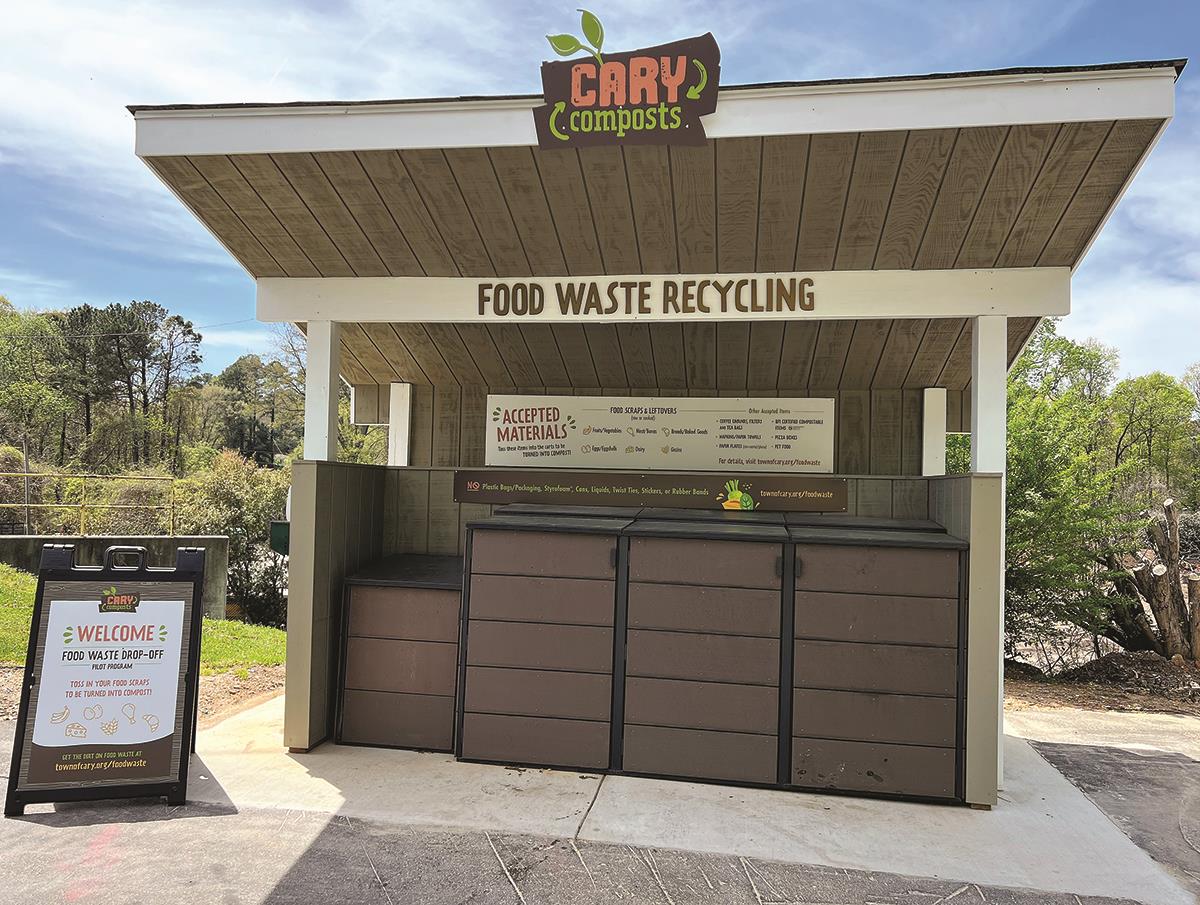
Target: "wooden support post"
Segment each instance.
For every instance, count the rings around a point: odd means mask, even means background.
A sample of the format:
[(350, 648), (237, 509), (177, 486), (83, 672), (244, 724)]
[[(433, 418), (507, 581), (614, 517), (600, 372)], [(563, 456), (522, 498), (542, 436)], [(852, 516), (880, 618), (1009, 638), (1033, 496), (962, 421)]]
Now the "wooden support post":
[(1007, 431), (1007, 317), (998, 315), (974, 317), (972, 327), (971, 439), (971, 466), (974, 473), (993, 473), (1001, 475), (999, 515), (1000, 528), (999, 559), (999, 579), (993, 592), (998, 598), (997, 603), (999, 647), (997, 653), (998, 689), (997, 710), (998, 732), (996, 757), (998, 786), (1003, 788), (1004, 700), (1003, 665), (1004, 655), (1004, 603), (1005, 545), (1004, 541), (1006, 449)]
[(304, 458), (310, 460), (337, 461), (337, 444), (339, 379), (340, 325), (336, 322), (310, 320), (307, 325), (307, 343), (304, 444)]
[(410, 449), (412, 394), (412, 385), (408, 383), (390, 383), (389, 388), (388, 437), (388, 466), (408, 466), (410, 459)]
[(947, 392), (945, 388), (926, 388), (923, 392), (922, 449), (922, 476), (946, 475)]

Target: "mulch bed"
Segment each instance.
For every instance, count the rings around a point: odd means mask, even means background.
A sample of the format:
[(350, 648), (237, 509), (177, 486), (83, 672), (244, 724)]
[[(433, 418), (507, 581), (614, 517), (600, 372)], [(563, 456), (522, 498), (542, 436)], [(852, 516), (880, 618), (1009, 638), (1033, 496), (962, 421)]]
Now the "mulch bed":
[(1200, 668), (1190, 663), (1176, 664), (1152, 652), (1114, 652), (1050, 678), (1040, 675), (1037, 670), (1022, 664), (1006, 663), (1006, 705), (1012, 709), (1066, 707), (1078, 709), (1200, 715)]
[[(204, 727), (283, 692), (285, 670), (283, 666), (256, 666), (244, 670), (244, 675), (228, 672), (200, 676), (200, 726)], [(23, 672), (21, 667), (0, 664), (0, 720), (16, 720), (17, 716)]]

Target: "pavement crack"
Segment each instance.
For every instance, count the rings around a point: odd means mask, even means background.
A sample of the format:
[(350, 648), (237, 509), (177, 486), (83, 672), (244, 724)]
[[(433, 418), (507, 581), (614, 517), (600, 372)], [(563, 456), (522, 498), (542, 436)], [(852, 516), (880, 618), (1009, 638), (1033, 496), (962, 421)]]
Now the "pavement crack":
[(485, 837), (495, 856), (522, 905), (526, 905), (526, 900), (500, 854), (490, 835), (491, 834), (485, 833)]
[(575, 853), (581, 865), (584, 869), (593, 887), (596, 887), (596, 883), (594, 877), (590, 868), (585, 861), (579, 848), (578, 847), (574, 838), (568, 840), (571, 847)]
[(764, 901), (756, 884), (750, 873), (746, 858), (742, 857), (739, 859), (745, 875), (750, 885), (756, 899), (757, 905), (764, 905)]
[(366, 845), (365, 834), (356, 827), (347, 816), (346, 823), (355, 833), (364, 854), (376, 881), (384, 895), (388, 905), (396, 905), (388, 890)]
[(589, 816), (607, 776), (607, 774), (601, 774), (592, 797), (580, 820), (571, 839), (578, 839), (585, 823)]

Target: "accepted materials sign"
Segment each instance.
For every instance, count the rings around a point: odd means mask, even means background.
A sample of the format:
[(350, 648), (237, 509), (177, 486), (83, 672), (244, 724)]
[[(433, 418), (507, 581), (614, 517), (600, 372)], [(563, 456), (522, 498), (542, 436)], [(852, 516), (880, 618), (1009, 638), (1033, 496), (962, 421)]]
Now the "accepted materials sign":
[(834, 469), (834, 400), (830, 398), (755, 398), (605, 397), (488, 395), (485, 464), (493, 466), (618, 468), (644, 470), (690, 470), (831, 473)]
[(703, 145), (706, 139), (700, 117), (715, 111), (720, 68), (720, 52), (712, 33), (633, 51), (611, 54), (603, 52), (604, 30), (600, 20), (588, 10), (581, 10), (580, 35), (566, 33), (546, 36), (558, 56), (588, 55), (577, 59), (543, 63), (541, 71), (545, 104), (533, 110), (540, 148), (545, 149), (621, 144), (658, 144)]

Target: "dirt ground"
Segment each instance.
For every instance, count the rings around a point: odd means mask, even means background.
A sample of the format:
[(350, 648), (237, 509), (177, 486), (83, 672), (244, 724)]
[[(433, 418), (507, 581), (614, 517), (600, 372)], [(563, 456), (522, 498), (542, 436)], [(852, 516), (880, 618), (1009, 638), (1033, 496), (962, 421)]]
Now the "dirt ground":
[[(259, 666), (237, 671), (201, 676), (200, 687), (200, 724), (202, 728), (256, 704), (283, 691), (285, 671), (284, 666), (266, 667)], [(0, 720), (16, 720), (23, 672), (21, 667), (0, 665)]]
[(1062, 682), (1051, 680), (1005, 679), (1005, 710), (1020, 710), (1032, 708), (1063, 708), (1100, 711), (1159, 713), (1200, 716), (1200, 703), (1181, 701), (1149, 693), (1096, 683)]

